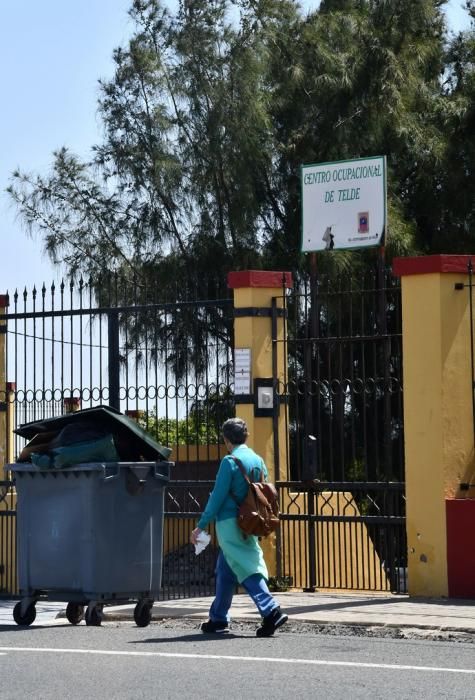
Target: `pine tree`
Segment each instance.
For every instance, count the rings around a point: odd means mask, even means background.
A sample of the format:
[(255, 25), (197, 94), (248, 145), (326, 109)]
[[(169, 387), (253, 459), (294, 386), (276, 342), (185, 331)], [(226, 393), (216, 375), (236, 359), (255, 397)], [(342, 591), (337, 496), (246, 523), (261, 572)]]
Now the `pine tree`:
[[(387, 154), (389, 169), (389, 255), (455, 245), (451, 231), (468, 230), (456, 243), (462, 248), (470, 245), (471, 200), (466, 185), (471, 183), (473, 86), (473, 31), (453, 42), (448, 53), (443, 0), (323, 0), (318, 9), (305, 15), (294, 0), (181, 0), (176, 16), (171, 14), (161, 0), (134, 0), (130, 11), (136, 27), (128, 44), (114, 52), (115, 76), (100, 85), (99, 111), (104, 125), (104, 139), (94, 149), (90, 163), (82, 162), (66, 149), (57, 152), (50, 176), (16, 173), (10, 190), (27, 225), (40, 230), (51, 258), (71, 272), (90, 275), (100, 287), (103, 269), (113, 269), (144, 284), (160, 278), (163, 290), (176, 282), (176, 294), (185, 296), (189, 281), (196, 281), (204, 298), (214, 293), (208, 280), (216, 273), (223, 287), (228, 269), (268, 267), (303, 269), (306, 264), (300, 252), (300, 168), (302, 164)], [(350, 261), (347, 253), (322, 256), (322, 266), (341, 268)], [(464, 161), (463, 176), (451, 179), (446, 175)], [(364, 266), (371, 255), (350, 254)]]

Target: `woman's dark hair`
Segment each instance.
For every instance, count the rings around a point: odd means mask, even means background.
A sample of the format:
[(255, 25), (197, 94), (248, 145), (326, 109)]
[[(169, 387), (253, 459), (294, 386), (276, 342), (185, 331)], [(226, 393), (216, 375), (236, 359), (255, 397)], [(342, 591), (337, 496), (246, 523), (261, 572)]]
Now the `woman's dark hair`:
[(230, 418), (223, 423), (222, 432), (224, 436), (231, 444), (236, 445), (243, 444), (246, 440), (248, 436), (248, 430), (245, 421), (239, 418)]

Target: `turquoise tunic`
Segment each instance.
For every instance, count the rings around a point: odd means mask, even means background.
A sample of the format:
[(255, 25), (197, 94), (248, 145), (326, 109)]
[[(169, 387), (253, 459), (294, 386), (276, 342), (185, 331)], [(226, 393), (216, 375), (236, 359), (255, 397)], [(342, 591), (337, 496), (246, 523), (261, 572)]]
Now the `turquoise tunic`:
[(216, 530), (219, 544), (227, 563), (234, 573), (239, 583), (241, 583), (250, 576), (256, 574), (260, 574), (263, 578), (268, 579), (268, 571), (264, 560), (263, 553), (256, 536), (246, 535), (239, 528), (236, 517), (231, 519), (222, 520), (216, 521)]
[[(227, 563), (235, 574), (239, 583), (254, 574), (260, 574), (267, 580), (268, 572), (258, 538), (254, 536), (245, 536), (237, 525), (238, 504), (243, 501), (247, 493), (248, 486), (237, 465), (230, 457), (226, 456), (222, 460), (218, 471), (214, 488), (210, 496), (204, 512), (198, 523), (199, 529), (205, 529), (211, 521), (216, 521), (216, 530), (219, 544)], [(262, 458), (244, 444), (238, 446), (233, 450), (232, 455), (237, 457), (242, 463), (251, 480), (258, 480), (260, 471), (264, 472), (264, 478), (267, 478), (267, 470)]]

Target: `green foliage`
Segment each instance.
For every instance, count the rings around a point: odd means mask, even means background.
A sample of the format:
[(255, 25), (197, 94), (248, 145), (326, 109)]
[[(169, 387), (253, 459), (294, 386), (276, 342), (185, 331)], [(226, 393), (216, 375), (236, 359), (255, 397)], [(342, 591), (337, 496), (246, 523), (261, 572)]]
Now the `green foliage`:
[(215, 425), (202, 422), (200, 423), (192, 418), (176, 419), (159, 418), (153, 413), (143, 419), (141, 423), (142, 427), (153, 436), (156, 441), (160, 444), (168, 446), (181, 445), (203, 445), (218, 444), (220, 441), (220, 426)]
[(354, 459), (351, 464), (346, 467), (345, 472), (345, 477), (349, 481), (364, 481), (367, 476), (365, 469), (365, 465), (362, 459)]
[(224, 387), (218, 392), (209, 392), (205, 398), (193, 402), (186, 418), (181, 419), (177, 418), (173, 419), (169, 417), (158, 417), (154, 411), (144, 415), (141, 421), (142, 427), (148, 432), (161, 444), (169, 446), (178, 445), (200, 445), (217, 444), (222, 442), (221, 428), (224, 421), (229, 418), (234, 416), (234, 398), (231, 393), (229, 387)]
[(271, 576), (268, 580), (268, 586), (270, 591), (275, 592), (284, 592), (288, 590), (293, 587), (293, 580), (291, 576)]
[[(111, 81), (100, 81), (99, 113), (103, 124), (104, 139), (93, 148), (90, 162), (83, 162), (66, 149), (56, 152), (49, 176), (14, 172), (10, 192), (27, 227), (40, 231), (49, 257), (72, 273), (87, 274), (100, 289), (104, 268), (137, 280), (140, 288), (160, 282), (161, 291), (173, 284), (177, 297), (182, 299), (194, 280), (202, 298), (223, 292), (227, 270), (247, 268), (304, 269), (306, 264), (300, 252), (300, 164), (384, 154), (388, 157), (389, 232), (388, 257), (414, 252), (467, 251), (473, 246), (475, 134), (474, 30), (452, 37), (447, 34), (442, 0), (322, 0), (318, 9), (305, 14), (293, 0), (182, 0), (174, 16), (162, 0), (132, 0), (130, 15), (135, 27), (128, 43), (114, 52), (115, 74)], [(346, 254), (322, 255), (321, 269), (336, 272), (349, 266)], [(371, 254), (352, 255), (362, 268), (373, 264)], [(210, 273), (221, 280), (221, 290), (210, 292)], [(467, 10), (475, 16), (473, 0), (467, 0)]]

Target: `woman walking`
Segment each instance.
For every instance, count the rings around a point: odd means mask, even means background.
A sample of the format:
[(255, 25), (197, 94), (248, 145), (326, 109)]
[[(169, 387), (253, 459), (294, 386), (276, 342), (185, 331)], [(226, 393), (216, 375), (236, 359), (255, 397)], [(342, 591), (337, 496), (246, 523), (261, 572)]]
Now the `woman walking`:
[(234, 418), (226, 421), (222, 428), (224, 442), (229, 454), (222, 459), (217, 475), (214, 488), (196, 528), (191, 532), (191, 542), (195, 544), (201, 531), (207, 528), (211, 522), (216, 521), (216, 531), (220, 549), (216, 567), (216, 594), (209, 613), (209, 620), (200, 626), (204, 633), (223, 633), (228, 631), (230, 619), (229, 612), (237, 583), (243, 587), (253, 600), (262, 617), (262, 623), (255, 633), (259, 637), (269, 637), (288, 620), (288, 616), (282, 612), (277, 602), (269, 591), (267, 584), (268, 574), (262, 551), (257, 536), (245, 535), (240, 529), (237, 522), (238, 506), (246, 497), (248, 485), (234, 458), (241, 463), (251, 481), (259, 481), (261, 470), (267, 480), (267, 469), (261, 457), (245, 444), (248, 436), (247, 424), (242, 419)]

